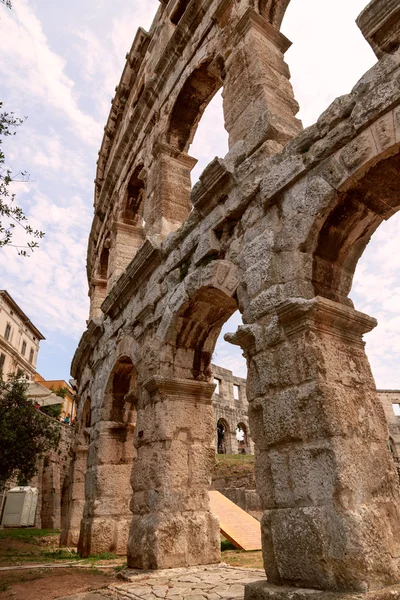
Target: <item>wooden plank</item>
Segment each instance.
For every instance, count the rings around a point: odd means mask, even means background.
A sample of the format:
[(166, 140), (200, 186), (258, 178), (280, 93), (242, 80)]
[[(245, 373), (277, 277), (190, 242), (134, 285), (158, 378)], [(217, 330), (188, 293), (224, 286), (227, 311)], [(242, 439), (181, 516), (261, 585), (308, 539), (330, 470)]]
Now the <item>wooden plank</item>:
[(220, 523), (220, 531), (236, 548), (248, 551), (255, 550), (261, 550), (261, 529), (260, 524), (257, 520), (228, 499), (224, 495), (217, 491), (209, 491), (211, 510), (219, 519)]

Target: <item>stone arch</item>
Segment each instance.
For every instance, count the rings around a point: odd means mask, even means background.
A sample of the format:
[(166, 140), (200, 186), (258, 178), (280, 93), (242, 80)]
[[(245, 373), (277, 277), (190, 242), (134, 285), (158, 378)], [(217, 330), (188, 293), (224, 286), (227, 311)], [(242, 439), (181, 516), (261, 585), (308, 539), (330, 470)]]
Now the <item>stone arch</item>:
[(108, 240), (106, 240), (101, 251), (99, 258), (97, 274), (98, 279), (107, 281), (108, 277), (109, 258), (110, 248), (110, 244)]
[(172, 109), (168, 129), (166, 135), (166, 142), (181, 152), (187, 152), (190, 145), (193, 140), (198, 124), (205, 109), (215, 94), (222, 86), (222, 79), (210, 67), (213, 59), (209, 59), (202, 62), (190, 75), (182, 86)]
[[(394, 115), (392, 110), (344, 148), (330, 165), (326, 167), (325, 174), (331, 177), (333, 172), (345, 168), (345, 174), (332, 201), (322, 215), (318, 215), (316, 225), (312, 235), (314, 248), (313, 252), (312, 281), (316, 294), (338, 302), (349, 303), (348, 296), (351, 288), (356, 265), (372, 235), (381, 223), (400, 209), (400, 182), (398, 176), (400, 165), (399, 143), (393, 143), (395, 135), (393, 125)], [(387, 146), (383, 149), (379, 142), (379, 136), (385, 136)]]
[(167, 347), (163, 352), (167, 357), (171, 348), (175, 356), (174, 367), (176, 374), (189, 379), (210, 380), (212, 375), (210, 367), (213, 351), (222, 326), (238, 308), (236, 293), (239, 280), (237, 267), (227, 260), (215, 260), (204, 267), (199, 266), (195, 272), (188, 274), (171, 298), (168, 308), (158, 330), (158, 336), (162, 338)]
[(132, 493), (130, 483), (130, 476), (136, 453), (133, 440), (136, 421), (136, 399), (133, 391), (136, 383), (136, 371), (130, 357), (121, 354), (112, 369), (105, 387), (103, 402), (99, 420), (93, 424), (88, 457), (88, 467), (86, 477), (86, 502), (81, 527), (78, 549), (82, 556), (103, 552), (112, 552), (125, 555), (131, 517), (129, 506)]
[(133, 170), (128, 179), (120, 210), (120, 219), (123, 224), (130, 225), (142, 225), (143, 210), (143, 206), (145, 194), (145, 184), (143, 171), (144, 167), (144, 164), (138, 164)]
[(244, 422), (239, 422), (236, 426), (236, 430), (239, 430), (238, 429), (243, 432), (243, 440), (238, 440), (237, 438), (237, 452), (240, 454), (249, 454), (251, 453), (251, 449), (249, 436), (248, 427)]
[[(69, 475), (64, 479), (64, 485), (69, 484), (69, 494), (65, 497), (62, 490), (61, 502), (62, 522), (60, 544), (64, 546), (77, 546), (79, 539), (81, 522), (84, 510), (85, 500), (85, 481), (87, 470), (87, 462), (92, 420), (92, 405), (91, 398), (86, 392), (81, 398), (78, 404), (78, 419), (75, 428), (75, 440), (71, 449), (73, 456)], [(67, 504), (67, 513), (64, 504), (66, 498)]]
[(289, 6), (290, 0), (258, 0), (258, 9), (260, 14), (266, 19), (275, 27), (279, 30), (281, 26), (286, 10)]
[[(217, 419), (216, 428), (216, 452), (219, 454), (232, 454), (231, 434), (230, 427), (228, 421), (221, 417)], [(221, 437), (221, 429), (224, 435)]]

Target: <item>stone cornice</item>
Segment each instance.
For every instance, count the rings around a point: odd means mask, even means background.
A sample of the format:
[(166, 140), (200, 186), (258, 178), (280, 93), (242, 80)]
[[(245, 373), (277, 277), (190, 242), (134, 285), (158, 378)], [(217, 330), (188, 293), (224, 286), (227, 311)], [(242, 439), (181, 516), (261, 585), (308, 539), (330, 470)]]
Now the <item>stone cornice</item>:
[(400, 46), (400, 4), (398, 0), (375, 0), (369, 3), (356, 20), (357, 24), (365, 38), (371, 46), (378, 58), (381, 58), (386, 52), (390, 53)]
[(189, 402), (193, 400), (211, 405), (213, 395), (215, 388), (215, 384), (201, 381), (175, 378), (177, 379), (164, 378), (159, 376), (155, 376), (144, 382), (143, 387), (152, 395), (156, 392), (160, 392), (169, 397), (180, 399), (185, 399)]
[(141, 225), (133, 225), (125, 223), (118, 221), (114, 221), (112, 227), (112, 231), (116, 233), (118, 232), (118, 233), (122, 232), (135, 235), (141, 234), (144, 236), (143, 226)]
[(246, 35), (251, 29), (255, 29), (269, 40), (284, 54), (289, 49), (292, 44), (293, 43), (281, 33), (263, 17), (252, 8), (248, 8), (236, 27), (237, 33), (241, 36)]
[(297, 299), (291, 300), (287, 300), (278, 307), (277, 312), (281, 325), (284, 327), (286, 335), (291, 336), (305, 329), (310, 329), (322, 333), (326, 333), (340, 337), (352, 342), (363, 344), (361, 336), (376, 327), (377, 323), (376, 319), (349, 307), (330, 300), (323, 297), (318, 296), (310, 300)]
[(151, 273), (161, 264), (162, 256), (160, 249), (156, 246), (148, 239), (146, 240), (124, 272), (117, 281), (101, 306), (103, 312), (113, 318), (124, 309), (132, 296), (148, 278)]

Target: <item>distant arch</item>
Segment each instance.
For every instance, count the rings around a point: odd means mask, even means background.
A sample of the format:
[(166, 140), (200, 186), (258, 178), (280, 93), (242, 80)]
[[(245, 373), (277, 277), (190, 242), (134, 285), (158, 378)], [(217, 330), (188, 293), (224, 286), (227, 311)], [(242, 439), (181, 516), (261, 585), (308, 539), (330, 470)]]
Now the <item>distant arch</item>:
[(230, 428), (228, 422), (223, 418), (219, 418), (217, 422), (216, 429), (216, 450), (217, 454), (231, 454), (232, 451), (230, 441)]
[[(241, 421), (236, 425), (237, 450), (239, 454), (247, 454), (251, 453), (248, 431), (248, 427), (245, 423)], [(237, 435), (240, 431), (243, 435)]]

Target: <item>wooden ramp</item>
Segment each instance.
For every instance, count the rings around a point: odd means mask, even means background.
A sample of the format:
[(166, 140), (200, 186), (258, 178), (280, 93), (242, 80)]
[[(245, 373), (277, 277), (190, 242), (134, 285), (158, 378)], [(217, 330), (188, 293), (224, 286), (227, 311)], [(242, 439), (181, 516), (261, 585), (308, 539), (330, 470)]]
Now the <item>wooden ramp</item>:
[(261, 550), (261, 532), (260, 523), (254, 518), (231, 501), (218, 491), (209, 491), (211, 510), (219, 519), (220, 523), (220, 530), (224, 537), (230, 541), (236, 548), (247, 551), (256, 550)]

